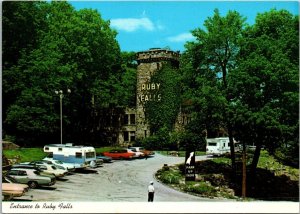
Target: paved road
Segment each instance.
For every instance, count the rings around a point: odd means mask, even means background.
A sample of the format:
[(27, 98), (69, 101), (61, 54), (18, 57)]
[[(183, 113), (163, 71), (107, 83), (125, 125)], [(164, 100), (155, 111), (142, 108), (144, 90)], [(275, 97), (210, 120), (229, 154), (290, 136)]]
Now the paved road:
[[(183, 202), (206, 201), (212, 201), (212, 199), (202, 198), (176, 191), (156, 181), (153, 174), (165, 164), (171, 165), (184, 162), (184, 157), (167, 157), (156, 153), (155, 157), (146, 159), (139, 159), (128, 161), (115, 161), (112, 163), (106, 164), (96, 169), (83, 172), (77, 172), (71, 175), (66, 176), (64, 180), (58, 182), (52, 187), (47, 187), (38, 189), (30, 190), (27, 196), (22, 197), (23, 200), (42, 201), (87, 201), (110, 202), (147, 202), (147, 188), (149, 181), (153, 180), (156, 191), (154, 201), (165, 202), (174, 202), (179, 201)], [(206, 156), (197, 156), (195, 160), (201, 160), (206, 159)]]

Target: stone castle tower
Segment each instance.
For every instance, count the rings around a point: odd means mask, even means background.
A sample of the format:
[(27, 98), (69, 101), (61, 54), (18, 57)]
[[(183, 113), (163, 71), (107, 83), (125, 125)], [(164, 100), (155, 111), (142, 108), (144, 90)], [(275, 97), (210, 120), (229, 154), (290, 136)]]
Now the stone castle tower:
[[(179, 68), (179, 58), (180, 56), (179, 51), (175, 52), (167, 49), (153, 48), (147, 51), (137, 52), (137, 60), (138, 64), (137, 71), (137, 85), (136, 100), (137, 98), (136, 107), (136, 134), (135, 132), (136, 139), (142, 139), (150, 135), (150, 130), (149, 126), (146, 121), (145, 115), (144, 106), (147, 101), (155, 100), (159, 101), (161, 99), (159, 92), (161, 86), (159, 83), (153, 82), (151, 80), (152, 75), (156, 72), (160, 70), (165, 63), (171, 63), (172, 67)], [(159, 93), (150, 93), (152, 92), (157, 92)]]

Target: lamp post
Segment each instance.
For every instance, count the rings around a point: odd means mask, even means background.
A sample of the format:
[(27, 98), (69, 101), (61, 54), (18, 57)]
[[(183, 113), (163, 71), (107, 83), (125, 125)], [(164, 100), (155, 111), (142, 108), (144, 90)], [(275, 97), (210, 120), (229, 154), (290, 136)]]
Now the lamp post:
[[(64, 94), (62, 90), (57, 91), (57, 89), (55, 92), (58, 96), (59, 94), (60, 100), (60, 130), (61, 134), (60, 132), (61, 143), (61, 145), (63, 140), (62, 135), (62, 100), (64, 96)], [(66, 92), (71, 93), (71, 90), (69, 89), (66, 90), (68, 91)]]

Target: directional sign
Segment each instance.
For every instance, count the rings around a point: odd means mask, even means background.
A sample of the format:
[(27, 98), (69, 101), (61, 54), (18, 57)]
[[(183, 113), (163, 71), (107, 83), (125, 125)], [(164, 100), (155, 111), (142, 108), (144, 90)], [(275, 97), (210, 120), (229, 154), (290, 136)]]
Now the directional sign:
[(191, 150), (187, 150), (186, 152), (185, 165), (185, 180), (188, 181), (195, 181), (195, 151)]

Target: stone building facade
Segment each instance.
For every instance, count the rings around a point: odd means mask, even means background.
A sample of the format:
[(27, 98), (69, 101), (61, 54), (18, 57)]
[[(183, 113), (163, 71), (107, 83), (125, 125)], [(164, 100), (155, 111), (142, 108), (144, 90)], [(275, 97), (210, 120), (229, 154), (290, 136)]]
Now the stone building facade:
[[(165, 63), (170, 63), (175, 68), (179, 68), (179, 59), (180, 55), (179, 51), (175, 52), (167, 49), (153, 48), (147, 51), (137, 52), (137, 60), (138, 64), (137, 71), (137, 80), (136, 103), (136, 109), (126, 109), (123, 118), (123, 124), (119, 133), (118, 140), (118, 145), (124, 146), (131, 145), (137, 139), (143, 139), (150, 136), (150, 128), (146, 120), (145, 115), (145, 102), (155, 100), (159, 101), (161, 98), (159, 93), (151, 93), (154, 92), (159, 92), (160, 87), (160, 83), (152, 82), (151, 78), (154, 74), (160, 70)], [(178, 123), (175, 127), (180, 128), (181, 124)], [(179, 122), (183, 119), (178, 118)]]

